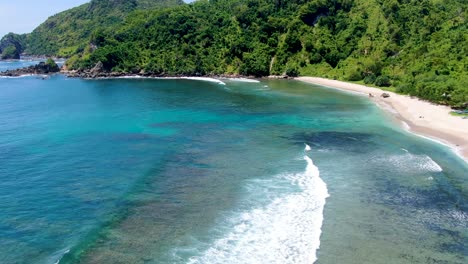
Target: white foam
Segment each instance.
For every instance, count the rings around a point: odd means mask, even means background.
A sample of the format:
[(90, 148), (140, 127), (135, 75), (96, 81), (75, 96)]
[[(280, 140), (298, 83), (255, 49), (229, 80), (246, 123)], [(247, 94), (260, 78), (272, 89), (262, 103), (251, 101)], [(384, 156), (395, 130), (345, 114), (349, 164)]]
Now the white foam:
[(422, 135), (411, 130), (411, 127), (405, 121), (401, 121), (401, 122), (403, 129), (412, 134), (425, 139), (450, 148), (458, 157), (467, 162), (468, 162), (468, 159), (464, 157), (461, 148), (441, 139)]
[(411, 128), (407, 122), (401, 120), (401, 124), (404, 130), (405, 129), (406, 131), (410, 131), (411, 129)]
[(222, 85), (226, 85), (225, 83), (220, 80), (212, 78), (206, 77), (181, 77), (181, 79), (195, 80), (200, 81), (205, 81), (217, 83)]
[(468, 221), (468, 213), (464, 212), (460, 210), (454, 209), (450, 209), (449, 212), (450, 215), (455, 219), (461, 223), (467, 223)]
[[(326, 185), (319, 176), (319, 170), (308, 156), (303, 156), (307, 163), (307, 169), (302, 173), (283, 175), (279, 175), (272, 181), (268, 181), (269, 184), (276, 181), (281, 182), (281, 186), (277, 186), (270, 189), (273, 197), (266, 205), (238, 213), (230, 217), (227, 223), (231, 227), (227, 233), (212, 244), (202, 253), (189, 259), (188, 263), (194, 264), (203, 263), (215, 264), (228, 263), (279, 263), (283, 264), (294, 263), (312, 263), (317, 260), (316, 251), (320, 245), (321, 230), (323, 219), (323, 211), (327, 196), (329, 196)], [(284, 188), (284, 183), (298, 191), (282, 193), (277, 189)]]
[(227, 80), (239, 82), (254, 83), (260, 83), (260, 81), (259, 80), (244, 78), (230, 78)]
[(406, 154), (400, 155), (396, 155), (386, 158), (387, 161), (391, 163), (397, 167), (406, 169), (406, 170), (410, 169), (413, 171), (421, 171), (438, 172), (442, 172), (443, 170), (433, 159), (426, 155), (418, 155), (412, 154), (409, 152), (404, 153)]
[(126, 76), (120, 76), (116, 78), (118, 79), (141, 79), (146, 78), (146, 77), (138, 75), (130, 75)]
[[(109, 77), (105, 77), (95, 78), (98, 79), (151, 79), (172, 80), (178, 80), (183, 79), (201, 81), (205, 81), (210, 82), (217, 83), (221, 85), (227, 85), (222, 81), (214, 78), (204, 77), (153, 77), (149, 76), (133, 75), (124, 75), (126, 76)], [(95, 79), (93, 78), (87, 78), (90, 79)]]
[(424, 158), (426, 162), (421, 164), (421, 167), (430, 171), (438, 172), (442, 172), (443, 170), (438, 163), (436, 163), (433, 159), (426, 155), (425, 156)]
[(70, 252), (70, 249), (69, 248), (65, 248), (65, 249), (58, 251), (55, 255), (55, 259), (57, 259), (55, 263), (55, 264), (59, 264), (61, 260), (64, 256)]
[(0, 78), (9, 79), (13, 79), (22, 78), (35, 76), (40, 77), (44, 77), (44, 75), (40, 75), (28, 74), (24, 74), (26, 75), (14, 76), (0, 76)]
[(305, 144), (305, 151), (311, 151), (311, 147), (307, 144)]

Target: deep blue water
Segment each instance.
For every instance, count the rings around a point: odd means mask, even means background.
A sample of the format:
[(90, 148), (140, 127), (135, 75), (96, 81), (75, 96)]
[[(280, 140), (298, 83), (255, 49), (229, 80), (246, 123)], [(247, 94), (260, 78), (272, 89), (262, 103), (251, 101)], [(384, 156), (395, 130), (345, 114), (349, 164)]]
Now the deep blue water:
[[(0, 79), (0, 263), (100, 263), (311, 263), (318, 258), (317, 263), (463, 263), (467, 256), (467, 164), (445, 147), (404, 132), (387, 116), (364, 98), (294, 81), (263, 81), (256, 83), (224, 80), (225, 85), (207, 81), (127, 79), (103, 80), (69, 79), (58, 75), (44, 81), (34, 77)], [(305, 143), (312, 148), (305, 152)]]

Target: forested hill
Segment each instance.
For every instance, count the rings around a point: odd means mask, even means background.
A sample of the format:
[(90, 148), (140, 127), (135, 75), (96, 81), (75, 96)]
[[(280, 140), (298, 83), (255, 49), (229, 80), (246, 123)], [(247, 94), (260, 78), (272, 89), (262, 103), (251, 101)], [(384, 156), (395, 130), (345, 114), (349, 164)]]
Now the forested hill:
[(144, 72), (148, 74), (175, 75), (201, 75), (234, 74), (259, 76), (276, 75), (309, 75), (363, 82), (379, 86), (392, 86), (400, 92), (412, 94), (435, 102), (461, 106), (468, 101), (468, 55), (467, 1), (462, 0), (302, 0), (200, 0), (194, 3), (164, 10), (159, 9), (134, 12), (120, 26), (94, 34), (90, 42), (98, 48), (94, 52), (72, 57), (68, 64), (75, 68), (90, 68), (100, 60), (107, 70), (127, 72)]
[[(362, 82), (378, 86), (388, 86), (392, 89), (436, 102), (468, 108), (468, 1), (464, 0), (210, 0), (199, 0), (189, 5), (175, 0), (94, 0), (87, 4), (67, 11), (50, 18), (27, 38), (27, 53), (70, 56), (67, 65), (72, 69), (89, 69), (101, 61), (107, 71), (113, 71), (159, 75), (203, 75), (236, 74), (257, 76), (280, 75), (308, 75)], [(169, 8), (152, 8), (156, 6)]]
[[(123, 22), (126, 16), (134, 10), (154, 8), (164, 8), (184, 4), (183, 0), (91, 0), (90, 2), (63, 12), (57, 14), (49, 18), (31, 33), (22, 35), (15, 35), (19, 38), (24, 39), (21, 47), (16, 46), (18, 52), (23, 52), (29, 55), (50, 55), (64, 57), (68, 57), (78, 53), (84, 52), (88, 45), (91, 34), (96, 30), (114, 27)], [(10, 50), (14, 50), (11, 46)]]

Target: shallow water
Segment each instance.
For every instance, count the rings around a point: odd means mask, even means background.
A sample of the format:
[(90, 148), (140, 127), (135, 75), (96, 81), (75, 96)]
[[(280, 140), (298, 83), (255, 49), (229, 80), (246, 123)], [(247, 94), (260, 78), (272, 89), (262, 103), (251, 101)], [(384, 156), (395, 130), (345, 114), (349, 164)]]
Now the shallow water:
[(263, 81), (258, 83), (224, 80), (225, 85), (201, 80), (149, 80), (143, 79), (83, 80), (55, 76), (45, 81), (32, 77), (0, 79), (0, 263), (121, 263), (313, 263), (318, 257), (317, 263), (462, 263), (466, 257), (467, 222), (467, 165), (447, 148), (406, 133), (392, 123), (387, 116), (364, 98), (293, 81)]

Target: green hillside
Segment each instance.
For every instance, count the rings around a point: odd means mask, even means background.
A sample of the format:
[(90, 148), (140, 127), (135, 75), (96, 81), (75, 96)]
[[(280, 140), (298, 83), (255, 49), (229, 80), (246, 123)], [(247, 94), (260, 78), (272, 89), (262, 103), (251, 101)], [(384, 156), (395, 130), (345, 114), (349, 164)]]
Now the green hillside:
[(25, 43), (26, 39), (25, 40), (25, 35), (20, 35), (12, 33), (9, 33), (0, 39), (0, 59), (4, 60), (7, 59), (19, 59), (21, 54), (24, 50)]
[(108, 70), (127, 72), (142, 72), (165, 75), (200, 75), (237, 74), (258, 76), (275, 75), (311, 75), (359, 82), (384, 87), (440, 103), (461, 106), (468, 101), (468, 43), (467, 12), (468, 2), (460, 0), (291, 0), (200, 0), (190, 5), (184, 5), (166, 10), (157, 9), (133, 12), (123, 23), (109, 31), (99, 31), (93, 37), (91, 42), (98, 49), (81, 57), (75, 56), (68, 64), (75, 68), (89, 68), (100, 60)]
[(464, 0), (242, 0), (199, 0), (191, 4), (183, 4), (183, 0), (93, 0), (89, 3), (54, 15), (28, 35), (7, 35), (0, 43), (0, 53), (6, 58), (17, 56), (19, 51), (34, 55), (51, 55), (69, 57), (67, 64), (71, 69), (89, 69), (101, 60), (106, 70), (128, 73), (142, 73), (156, 75), (206, 75), (235, 74), (256, 76), (279, 75), (310, 75), (363, 83), (417, 96), (435, 102), (463, 108), (468, 108), (468, 27), (467, 18), (468, 2)]
[(133, 11), (139, 9), (166, 7), (183, 4), (183, 0), (92, 0), (92, 1), (75, 8), (62, 12), (51, 17), (34, 30), (32, 33), (27, 35), (27, 40), (25, 52), (32, 55), (52, 55), (66, 57), (82, 52), (88, 47), (89, 42), (89, 38), (94, 31), (98, 29), (111, 27), (121, 23), (128, 14)]

